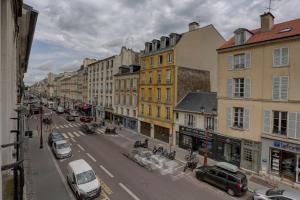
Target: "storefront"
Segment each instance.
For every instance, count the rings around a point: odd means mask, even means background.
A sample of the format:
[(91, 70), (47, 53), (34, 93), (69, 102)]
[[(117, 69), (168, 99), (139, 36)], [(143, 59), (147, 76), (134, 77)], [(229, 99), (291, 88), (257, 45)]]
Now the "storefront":
[(104, 118), (106, 120), (113, 121), (113, 111), (110, 109), (105, 109), (105, 113)]
[(137, 132), (138, 126), (138, 121), (137, 119), (125, 116), (119, 115), (114, 114), (114, 122), (116, 125), (120, 125), (124, 127), (125, 128), (131, 129), (132, 130), (136, 132)]
[(96, 106), (96, 114), (97, 118), (104, 119), (105, 115), (105, 111), (103, 107), (101, 106)]
[(203, 156), (206, 150), (206, 142), (207, 142), (208, 152), (208, 156), (212, 158), (214, 157), (214, 137), (213, 133), (208, 133), (207, 137), (207, 141), (206, 139), (205, 131), (203, 130), (191, 128), (183, 126), (179, 126), (179, 131), (177, 134), (179, 135), (177, 145), (181, 148), (185, 149), (190, 150), (192, 147), (193, 151), (198, 151)]
[(156, 125), (154, 125), (154, 138), (160, 140), (164, 142), (169, 143), (170, 136), (169, 132), (169, 128), (164, 127)]
[(146, 122), (141, 121), (140, 124), (140, 130), (141, 134), (145, 135), (149, 137), (151, 137), (151, 124)]
[(261, 144), (262, 143), (248, 140), (242, 140), (241, 151), (241, 168), (257, 172), (260, 170), (260, 160)]
[(261, 158), (262, 171), (281, 177), (300, 184), (300, 144), (296, 144), (288, 142), (278, 141), (280, 140), (274, 140), (263, 138), (262, 141), (262, 160)]

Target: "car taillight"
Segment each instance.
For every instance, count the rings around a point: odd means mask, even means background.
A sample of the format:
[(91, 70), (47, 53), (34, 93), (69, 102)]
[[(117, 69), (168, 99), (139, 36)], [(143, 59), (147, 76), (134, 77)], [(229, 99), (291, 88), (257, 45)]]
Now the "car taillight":
[(241, 183), (237, 183), (236, 186), (239, 191), (242, 187), (242, 184)]

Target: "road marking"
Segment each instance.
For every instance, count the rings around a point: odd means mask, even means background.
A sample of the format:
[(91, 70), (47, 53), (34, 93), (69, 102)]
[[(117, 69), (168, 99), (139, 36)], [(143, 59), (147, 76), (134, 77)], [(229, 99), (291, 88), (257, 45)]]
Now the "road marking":
[(84, 133), (80, 131), (78, 131), (80, 135), (84, 136)]
[(83, 151), (85, 151), (85, 149), (79, 144), (76, 145)]
[(67, 133), (72, 139), (74, 136), (71, 132), (67, 132)]
[(100, 168), (107, 174), (112, 178), (114, 177), (113, 174), (110, 173), (104, 166), (100, 165)]
[(98, 129), (96, 132), (101, 135), (102, 134)]
[(65, 128), (69, 128), (69, 126), (68, 125), (64, 125)]
[(60, 125), (60, 128), (64, 128), (64, 126), (62, 125)]
[(123, 184), (121, 183), (119, 183), (120, 187), (122, 187), (132, 198), (136, 200), (140, 200), (140, 198), (139, 198), (130, 190)]
[(66, 139), (69, 138), (66, 133), (62, 133), (63, 135)]
[(80, 135), (76, 132), (74, 130), (73, 134), (78, 137), (80, 137)]
[(96, 159), (88, 153), (86, 153), (89, 158), (95, 162), (96, 162)]
[(106, 183), (98, 177), (99, 180), (101, 185), (101, 189), (102, 187), (105, 195), (106, 194), (111, 195), (113, 193), (111, 189), (110, 190), (110, 186), (109, 188)]
[(72, 124), (67, 124), (71, 127), (73, 127)]
[(76, 143), (76, 140), (73, 138), (71, 138), (72, 141)]

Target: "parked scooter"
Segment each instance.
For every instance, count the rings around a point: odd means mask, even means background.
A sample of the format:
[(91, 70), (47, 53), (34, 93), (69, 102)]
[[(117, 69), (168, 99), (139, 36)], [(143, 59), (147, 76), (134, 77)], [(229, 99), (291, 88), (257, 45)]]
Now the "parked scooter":
[(134, 146), (134, 148), (142, 147), (143, 148), (148, 148), (148, 139), (145, 139), (144, 142), (139, 141), (141, 140), (135, 141)]
[(163, 146), (162, 148), (161, 146), (157, 148), (155, 145), (152, 151), (154, 155), (158, 154), (161, 155), (164, 149), (163, 150)]

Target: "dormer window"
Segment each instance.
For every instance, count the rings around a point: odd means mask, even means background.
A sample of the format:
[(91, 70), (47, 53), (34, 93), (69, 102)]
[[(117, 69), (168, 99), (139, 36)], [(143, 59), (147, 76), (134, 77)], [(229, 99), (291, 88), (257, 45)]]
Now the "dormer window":
[(244, 28), (240, 28), (238, 29), (234, 32), (235, 34), (235, 45), (242, 45), (246, 43), (251, 36), (253, 34), (246, 29)]

